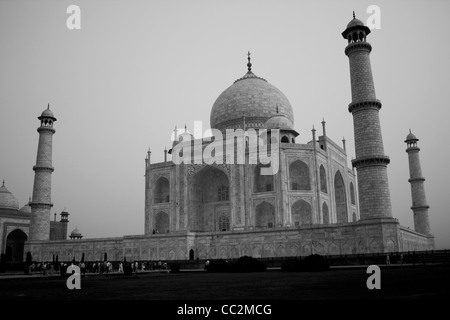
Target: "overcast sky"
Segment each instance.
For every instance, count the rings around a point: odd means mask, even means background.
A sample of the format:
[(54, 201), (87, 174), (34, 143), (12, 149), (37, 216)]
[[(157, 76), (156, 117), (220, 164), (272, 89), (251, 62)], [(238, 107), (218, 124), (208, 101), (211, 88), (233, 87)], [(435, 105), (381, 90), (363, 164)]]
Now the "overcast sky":
[[(327, 135), (339, 144), (346, 137), (349, 162), (354, 155), (353, 121), (348, 109), (351, 98), (348, 58), (343, 54), (347, 42), (341, 36), (355, 9), (357, 17), (365, 23), (370, 14), (365, 11), (370, 4), (381, 8), (381, 29), (372, 31), (368, 38), (373, 47), (371, 59), (377, 97), (383, 104), (380, 114), (385, 152), (392, 159), (388, 169), (394, 217), (403, 225), (413, 229), (413, 219), (405, 138), (410, 128), (419, 139), (420, 154), (430, 212), (431, 229), (438, 248), (450, 248), (449, 176), (448, 161), (450, 153), (446, 138), (450, 136), (449, 116), (450, 48), (448, 42), (450, 1), (417, 1), (209, 1), (203, 0), (133, 1), (44, 1), (0, 0), (0, 179), (5, 179), (7, 188), (17, 197), (22, 207), (32, 192), (38, 137), (39, 116), (49, 103), (57, 119), (53, 143), (52, 212), (60, 213), (65, 207), (70, 214), (69, 232), (77, 226), (86, 238), (144, 234), (144, 160), (148, 147), (152, 149), (152, 162), (162, 162), (164, 147), (170, 148), (170, 135), (175, 125), (192, 127), (195, 120), (202, 120), (205, 127), (209, 125), (210, 110), (219, 94), (246, 72), (246, 52), (252, 51), (253, 72), (281, 90), (291, 102), (295, 118), (294, 128), (301, 134), (297, 142), (306, 143), (310, 140), (312, 126), (319, 128), (323, 116), (327, 122)], [(66, 27), (67, 7), (73, 3), (81, 7), (81, 30), (70, 30)]]

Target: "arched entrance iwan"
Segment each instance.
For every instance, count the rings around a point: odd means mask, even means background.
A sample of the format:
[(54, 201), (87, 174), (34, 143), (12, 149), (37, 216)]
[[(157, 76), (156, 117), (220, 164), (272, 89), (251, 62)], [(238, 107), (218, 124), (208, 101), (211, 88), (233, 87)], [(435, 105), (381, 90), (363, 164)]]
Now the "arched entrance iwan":
[(26, 234), (20, 229), (16, 229), (8, 234), (6, 241), (6, 248), (5, 252), (7, 261), (16, 262), (23, 262), (24, 245), (28, 238)]

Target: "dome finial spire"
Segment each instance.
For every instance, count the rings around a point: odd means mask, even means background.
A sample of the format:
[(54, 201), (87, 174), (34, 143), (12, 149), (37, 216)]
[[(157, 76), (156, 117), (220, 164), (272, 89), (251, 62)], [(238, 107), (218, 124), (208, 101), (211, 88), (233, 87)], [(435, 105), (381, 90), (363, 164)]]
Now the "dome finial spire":
[(249, 50), (247, 54), (248, 56), (248, 64), (247, 62), (248, 71), (251, 72), (251, 66), (252, 68), (251, 59), (251, 54)]
[(355, 16), (355, 11), (353, 11), (353, 19), (357, 18)]

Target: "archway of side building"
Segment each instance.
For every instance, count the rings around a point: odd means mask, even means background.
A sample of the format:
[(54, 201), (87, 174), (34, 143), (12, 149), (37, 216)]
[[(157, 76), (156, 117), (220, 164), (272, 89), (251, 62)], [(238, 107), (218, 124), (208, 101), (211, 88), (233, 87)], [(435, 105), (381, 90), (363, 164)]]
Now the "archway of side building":
[(7, 261), (16, 262), (23, 262), (24, 245), (28, 238), (26, 234), (20, 229), (16, 229), (8, 234), (6, 241), (6, 247), (5, 252)]

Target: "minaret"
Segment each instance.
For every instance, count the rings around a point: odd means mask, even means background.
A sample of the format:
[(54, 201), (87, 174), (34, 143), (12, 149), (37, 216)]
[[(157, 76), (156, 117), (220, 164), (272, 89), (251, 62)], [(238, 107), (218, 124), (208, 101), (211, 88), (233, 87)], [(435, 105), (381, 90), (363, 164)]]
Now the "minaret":
[(32, 210), (29, 233), (29, 240), (49, 240), (50, 228), (50, 212), (53, 205), (51, 202), (51, 176), (54, 169), (52, 166), (52, 138), (55, 131), (53, 124), (56, 120), (48, 105), (48, 108), (42, 112), (41, 116), (37, 118), (42, 122), (40, 126), (37, 130), (39, 134), (39, 140), (37, 153), (36, 164), (33, 168), (35, 174), (32, 199), (30, 206)]
[(422, 175), (419, 153), (420, 149), (417, 145), (418, 140), (414, 134), (410, 132), (405, 141), (407, 147), (406, 152), (408, 153), (410, 177), (409, 181), (411, 185), (412, 205), (411, 209), (413, 210), (414, 216), (414, 227), (415, 231), (424, 234), (430, 234), (430, 230), (428, 212), (429, 206), (427, 203), (424, 185), (425, 178)]
[(68, 222), (69, 222), (68, 218), (69, 214), (66, 210), (65, 207), (64, 209), (60, 214), (61, 218), (60, 219), (60, 223), (64, 224), (63, 225), (62, 234), (61, 233), (62, 239), (62, 240), (66, 240), (67, 238), (67, 234)]
[(343, 37), (348, 40), (348, 45), (345, 49), (345, 54), (349, 57), (352, 100), (348, 109), (353, 114), (356, 158), (351, 162), (357, 171), (361, 219), (392, 217), (392, 211), (387, 172), (387, 166), (391, 160), (384, 153), (379, 114), (381, 103), (376, 97), (369, 56), (372, 49), (371, 45), (366, 41), (366, 36), (370, 33), (370, 29), (363, 24), (360, 20), (356, 19), (353, 12), (353, 18), (342, 33)]

